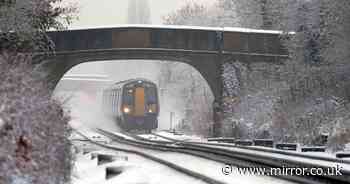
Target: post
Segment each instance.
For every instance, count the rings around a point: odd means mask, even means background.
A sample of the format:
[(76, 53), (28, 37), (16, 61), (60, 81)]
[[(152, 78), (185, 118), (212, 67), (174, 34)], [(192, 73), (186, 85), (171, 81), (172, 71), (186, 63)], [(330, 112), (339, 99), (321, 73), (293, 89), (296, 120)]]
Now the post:
[(172, 123), (173, 125), (173, 120), (174, 112), (170, 112), (170, 127), (169, 128), (171, 132), (173, 126)]

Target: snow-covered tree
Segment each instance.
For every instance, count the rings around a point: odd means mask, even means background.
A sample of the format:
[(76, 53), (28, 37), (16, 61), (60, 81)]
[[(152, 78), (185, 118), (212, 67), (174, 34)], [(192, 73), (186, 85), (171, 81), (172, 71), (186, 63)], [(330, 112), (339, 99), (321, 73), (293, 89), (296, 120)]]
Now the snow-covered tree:
[(203, 135), (209, 135), (212, 122), (212, 111), (211, 107), (213, 100), (213, 96), (211, 91), (209, 87), (206, 83), (201, 74), (192, 67), (186, 64), (170, 62), (161, 62), (160, 65), (159, 83), (159, 87), (162, 93), (163, 89), (166, 93), (164, 94), (169, 98), (184, 99), (177, 101), (176, 105), (179, 109), (180, 113), (183, 118), (182, 125), (177, 127), (182, 127), (185, 131), (193, 133), (197, 133)]
[(0, 117), (1, 121), (0, 130), (0, 183), (25, 183), (32, 184), (36, 183), (41, 184), (46, 183), (61, 184), (70, 182), (72, 161), (71, 146), (68, 138), (70, 134), (70, 129), (68, 125), (69, 118), (63, 110), (60, 103), (51, 98), (52, 91), (45, 77), (46, 75), (44, 71), (40, 71), (37, 66), (33, 64), (32, 56), (38, 51), (44, 52), (48, 53), (53, 50), (53, 45), (50, 41), (45, 32), (51, 28), (63, 28), (64, 23), (58, 20), (62, 18), (69, 22), (71, 19), (70, 13), (75, 9), (71, 7), (65, 8), (60, 5), (61, 0), (30, 0), (26, 1), (0, 1), (0, 79)]
[[(349, 39), (348, 34), (350, 30), (349, 17), (350, 2), (343, 0), (336, 1), (324, 0), (249, 0), (245, 1), (235, 0), (219, 0), (215, 7), (195, 6), (190, 4), (175, 12), (169, 22), (183, 24), (219, 26), (235, 26), (262, 29), (278, 29), (286, 32), (295, 31), (294, 35), (286, 35), (281, 38), (290, 53), (291, 58), (282, 65), (272, 65), (268, 63), (242, 63), (238, 61), (227, 62), (223, 65), (224, 95), (223, 101), (225, 113), (224, 128), (223, 132), (227, 135), (235, 135), (239, 137), (264, 138), (268, 137), (273, 138), (277, 141), (294, 141), (310, 145), (319, 144), (319, 136), (330, 134), (330, 141), (328, 145), (334, 149), (340, 149), (349, 139), (348, 117), (349, 93), (349, 79), (347, 74), (350, 68), (348, 63), (349, 55)], [(197, 20), (205, 20), (204, 24)], [(345, 139), (339, 142), (341, 136)]]
[(27, 0), (25, 1), (4, 1), (0, 2), (0, 51), (6, 50), (17, 51), (41, 51), (52, 50), (53, 46), (49, 39), (45, 33), (49, 28), (62, 29), (75, 18), (74, 14), (76, 10), (75, 6), (61, 6), (60, 4), (62, 0)]

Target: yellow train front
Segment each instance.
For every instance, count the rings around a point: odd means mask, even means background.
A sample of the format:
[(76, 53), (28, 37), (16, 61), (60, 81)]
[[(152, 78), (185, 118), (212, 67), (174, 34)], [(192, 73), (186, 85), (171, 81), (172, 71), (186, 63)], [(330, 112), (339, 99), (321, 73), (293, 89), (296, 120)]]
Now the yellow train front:
[(156, 84), (146, 79), (129, 79), (131, 80), (122, 81), (114, 84), (108, 88), (103, 91), (103, 110), (107, 116), (111, 118), (116, 121), (120, 128), (126, 131), (137, 130), (144, 130), (149, 132), (154, 129), (158, 128), (159, 102), (157, 88)]

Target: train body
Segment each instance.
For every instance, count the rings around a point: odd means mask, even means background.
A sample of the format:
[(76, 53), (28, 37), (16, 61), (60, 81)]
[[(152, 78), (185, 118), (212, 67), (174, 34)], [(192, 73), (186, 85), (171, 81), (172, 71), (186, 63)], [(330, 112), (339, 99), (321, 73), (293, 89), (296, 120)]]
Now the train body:
[(103, 92), (102, 101), (102, 105), (103, 111), (106, 115), (114, 120), (119, 126), (121, 128), (126, 131), (139, 130), (144, 130), (149, 132), (154, 129), (158, 128), (159, 101), (157, 88), (156, 84), (146, 79), (132, 79), (118, 82), (107, 88)]

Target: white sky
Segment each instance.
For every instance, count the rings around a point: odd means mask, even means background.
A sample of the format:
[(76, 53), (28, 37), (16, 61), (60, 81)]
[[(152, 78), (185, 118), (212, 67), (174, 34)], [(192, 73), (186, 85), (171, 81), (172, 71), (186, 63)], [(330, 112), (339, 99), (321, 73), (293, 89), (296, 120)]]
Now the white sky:
[[(79, 9), (79, 13), (78, 14), (79, 20), (74, 21), (74, 23), (69, 27), (80, 27), (99, 26), (108, 25), (125, 24), (127, 19), (128, 0), (68, 0), (68, 2), (72, 2), (78, 5)], [(182, 6), (186, 2), (191, 1), (198, 2), (204, 4), (212, 4), (217, 0), (149, 0), (151, 10), (152, 24), (162, 24), (162, 17), (174, 11)]]

